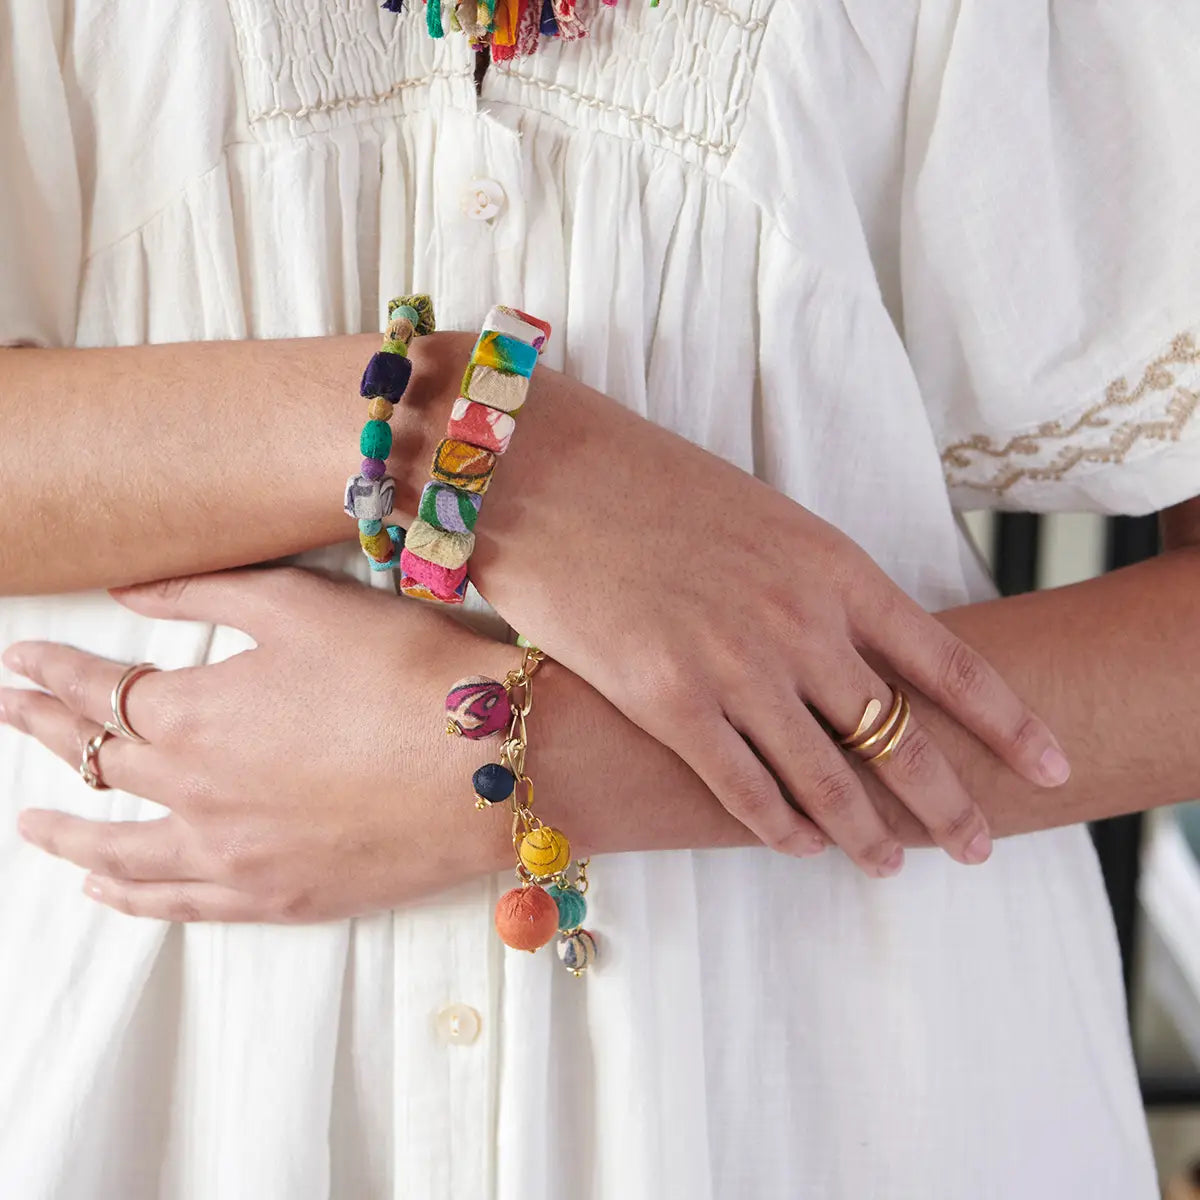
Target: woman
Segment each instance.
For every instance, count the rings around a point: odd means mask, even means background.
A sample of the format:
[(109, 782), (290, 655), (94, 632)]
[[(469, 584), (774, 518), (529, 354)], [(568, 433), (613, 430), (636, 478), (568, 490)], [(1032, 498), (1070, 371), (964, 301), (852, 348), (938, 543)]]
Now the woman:
[[(500, 955), (490, 927), (505, 834), (455, 796), (478, 761), (428, 732), (447, 685), (464, 672), (503, 673), (515, 653), (395, 598), (289, 572), (240, 573), (122, 594), (6, 602), (7, 663), (53, 695), (3, 697), (8, 719), (74, 763), (121, 667), (45, 644), (70, 640), (110, 659), (185, 668), (257, 641), (254, 654), (138, 681), (128, 715), (150, 744), (105, 743), (105, 778), (173, 809), (153, 832), (92, 823), (162, 814), (138, 798), (87, 793), (30, 741), (5, 743), (13, 807), (70, 808), (88, 823), (35, 813), (7, 871), (4, 942), (10, 972), (36, 982), (8, 998), (0, 1177), (16, 1195), (81, 1196), (604, 1196), (1148, 1196), (1154, 1193), (1102, 887), (1081, 827), (1001, 839), (986, 865), (987, 840), (1187, 797), (1200, 769), (1170, 718), (1191, 704), (1195, 549), (1062, 594), (996, 603), (953, 518), (952, 499), (1146, 512), (1196, 494), (1195, 296), (1184, 253), (1194, 193), (1177, 158), (1144, 149), (1183, 143), (1193, 20), (1162, 4), (1129, 20), (1088, 7), (683, 3), (597, 14), (590, 39), (489, 68), (476, 97), (470, 50), (352, 0), (317, 6), (202, 3), (166, 13), (120, 4), (62, 14), (25, 0), (6, 35), (4, 339), (125, 349), (9, 351), (7, 591), (29, 594), (174, 576), (301, 551), (345, 536), (337, 501), (360, 410), (351, 390), (371, 340), (328, 336), (375, 325), (382, 300), (410, 284), (433, 293), (443, 327), (468, 329), (506, 296), (556, 325), (549, 357), (489, 500), (473, 577), (501, 614), (550, 652), (531, 761), (540, 803), (585, 849), (634, 851), (592, 865), (604, 964), (581, 985), (539, 956)], [(391, 466), (408, 512), (471, 339), (438, 334), (414, 350), (415, 384)], [(807, 722), (806, 701), (839, 733), (906, 679), (919, 722), (886, 772), (856, 772)], [(1049, 734), (982, 665), (887, 588), (854, 545), (997, 667), (1061, 738), (1075, 770), (1068, 783)], [(90, 904), (65, 858), (90, 867), (110, 908)], [(775, 494), (636, 416), (697, 442), (776, 489)], [(70, 433), (47, 422), (47, 399), (66, 396)], [(839, 847), (822, 852), (787, 792)], [(127, 913), (249, 922), (167, 925)], [(1175, 514), (1179, 542), (1194, 542), (1194, 508)]]

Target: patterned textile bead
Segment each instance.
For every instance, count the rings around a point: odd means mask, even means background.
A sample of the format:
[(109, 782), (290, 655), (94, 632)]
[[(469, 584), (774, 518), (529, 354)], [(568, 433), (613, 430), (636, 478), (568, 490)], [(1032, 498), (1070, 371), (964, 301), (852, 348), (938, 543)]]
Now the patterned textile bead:
[(419, 500), (418, 516), (433, 527), (453, 532), (465, 533), (473, 531), (482, 502), (482, 497), (474, 493), (464, 492), (450, 485), (431, 480), (426, 483)]
[(447, 430), (447, 436), (502, 455), (510, 443), (516, 424), (511, 415), (465, 398), (459, 398), (454, 402)]
[(408, 345), (412, 340), (415, 334), (414, 324), (405, 316), (398, 316), (389, 322), (386, 328), (385, 335), (386, 340), (385, 345), (389, 343), (398, 343), (404, 346), (406, 353)]
[(373, 534), (360, 532), (360, 543), (363, 549), (370, 557), (379, 562), (385, 562), (393, 558), (393, 542), (386, 531), (381, 530)]
[(472, 676), (456, 682), (447, 694), (445, 705), (447, 717), (447, 731), (472, 740), (484, 740), (507, 730), (510, 717), (510, 707), (507, 694), (502, 683), (486, 677)]
[(439, 564), (433, 563), (408, 549), (406, 537), (406, 546), (401, 555), (400, 565), (405, 575), (411, 579), (426, 586), (435, 596), (447, 598), (447, 602), (457, 594), (467, 575), (467, 569), (465, 565), (455, 568), (447, 568)]
[(402, 573), (399, 582), (400, 591), (405, 596), (423, 601), (434, 602), (444, 605), (455, 605), (464, 603), (467, 583), (465, 578), (453, 595), (445, 596), (434, 592), (429, 586)]
[(548, 894), (554, 899), (559, 911), (559, 931), (568, 932), (580, 927), (587, 916), (587, 901), (583, 894), (575, 887), (562, 885), (556, 883), (547, 888)]
[(385, 531), (392, 543), (392, 553), (387, 559), (377, 560), (368, 553), (366, 556), (371, 570), (376, 571), (394, 570), (399, 564), (399, 559), (404, 543), (404, 530), (397, 526), (387, 526)]
[(515, 309), (505, 306), (495, 306), (488, 313), (483, 325), (484, 331), (500, 333), (531, 345), (540, 352), (549, 336), (550, 328), (546, 323), (538, 321)]
[(383, 352), (377, 352), (370, 360), (363, 374), (360, 386), (360, 392), (363, 397), (382, 397), (392, 401), (400, 400), (405, 391), (412, 375), (412, 364), (406, 356)]
[(594, 937), (590, 932), (580, 929), (561, 937), (556, 948), (559, 957), (565, 968), (576, 976), (581, 975), (595, 960), (597, 951)]
[(371, 479), (361, 475), (350, 477), (347, 483), (344, 500), (344, 510), (348, 516), (360, 519), (382, 519), (392, 512), (394, 503), (395, 481), (390, 477)]
[(461, 391), (463, 397), (506, 413), (517, 413), (525, 403), (529, 380), (523, 376), (510, 374), (482, 365), (469, 365), (463, 379)]
[(563, 870), (570, 861), (570, 846), (566, 836), (559, 831), (547, 826), (541, 826), (530, 831), (521, 841), (518, 851), (518, 857), (528, 873), (536, 878), (552, 876)]
[(497, 931), (505, 944), (515, 949), (533, 951), (549, 942), (557, 930), (558, 908), (543, 888), (530, 886), (513, 889), (501, 896), (496, 906), (494, 919)]
[(461, 567), (465, 567), (471, 556), (475, 543), (475, 534), (443, 531), (419, 518), (410, 525), (407, 533), (406, 544), (410, 551), (429, 562), (451, 570)]
[(394, 403), (381, 397), (375, 397), (370, 400), (368, 408), (368, 419), (377, 420), (390, 421), (394, 411)]
[(445, 439), (437, 446), (431, 473), (434, 479), (477, 494), (485, 493), (490, 483), (497, 456), (491, 452), (454, 439)]
[(366, 479), (373, 480), (381, 479), (386, 473), (386, 462), (380, 459), (367, 457), (363, 459), (361, 466), (361, 473)]
[(512, 795), (515, 785), (515, 777), (508, 768), (499, 763), (487, 763), (474, 772), (472, 779), (475, 796), (489, 804), (500, 803), (506, 800)]
[(389, 422), (378, 420), (368, 420), (364, 425), (360, 439), (360, 450), (363, 455), (378, 460), (386, 460), (391, 452), (392, 440), (392, 432)]
[(531, 345), (504, 334), (484, 331), (479, 337), (470, 360), (473, 365), (481, 365), (528, 378), (532, 373), (537, 361), (538, 351)]

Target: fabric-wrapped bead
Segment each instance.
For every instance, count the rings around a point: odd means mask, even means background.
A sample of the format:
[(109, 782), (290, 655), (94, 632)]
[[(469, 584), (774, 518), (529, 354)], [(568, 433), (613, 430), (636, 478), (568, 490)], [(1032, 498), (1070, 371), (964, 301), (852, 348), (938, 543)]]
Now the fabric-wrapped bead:
[(505, 453), (515, 429), (515, 421), (512, 415), (460, 396), (454, 403), (447, 431), (447, 436), (499, 454)]
[(509, 373), (530, 377), (537, 362), (538, 352), (532, 345), (501, 333), (484, 331), (479, 337), (472, 353), (471, 364), (491, 367)]
[(475, 533), (448, 532), (437, 528), (419, 518), (410, 525), (407, 533), (406, 544), (411, 552), (432, 563), (452, 570), (466, 565), (474, 549)]
[(467, 584), (465, 579), (454, 593), (448, 597), (434, 592), (429, 586), (405, 575), (401, 574), (399, 585), (401, 593), (410, 598), (449, 605), (456, 605), (464, 602)]
[(473, 400), (486, 406), (510, 414), (518, 412), (525, 402), (528, 388), (528, 380), (525, 376), (509, 374), (484, 365), (469, 365), (465, 373), (461, 388), (462, 397)]
[(472, 782), (475, 795), (487, 804), (501, 803), (511, 796), (515, 787), (515, 777), (511, 771), (501, 763), (487, 763), (474, 772)]
[(478, 494), (485, 493), (490, 483), (497, 456), (491, 452), (454, 439), (445, 439), (437, 447), (431, 472), (435, 480)]
[(494, 919), (497, 931), (506, 945), (519, 950), (534, 951), (549, 942), (557, 930), (558, 914), (557, 906), (544, 889), (535, 886), (513, 889), (501, 896), (496, 906)]
[(386, 460), (391, 452), (392, 440), (392, 431), (389, 423), (381, 420), (368, 420), (364, 425), (360, 439), (360, 449), (363, 456), (380, 460)]
[(561, 937), (556, 948), (560, 960), (568, 971), (578, 977), (595, 961), (597, 951), (594, 936), (586, 930), (580, 929)]
[(385, 531), (392, 544), (391, 555), (385, 559), (377, 560), (369, 553), (365, 555), (372, 571), (394, 570), (399, 564), (399, 557), (404, 545), (404, 530), (397, 526), (387, 526)]
[(395, 481), (390, 477), (371, 479), (361, 475), (350, 477), (347, 483), (344, 500), (344, 510), (347, 515), (362, 520), (381, 520), (392, 512), (394, 503)]
[(465, 565), (455, 569), (451, 569), (428, 561), (408, 548), (407, 543), (401, 554), (400, 565), (405, 576), (414, 581), (425, 586), (437, 599), (452, 604), (467, 576), (467, 569)]
[(362, 460), (360, 471), (364, 478), (371, 480), (378, 480), (385, 476), (386, 472), (386, 461), (371, 457), (367, 457)]
[(389, 421), (394, 414), (394, 403), (381, 397), (375, 397), (370, 400), (368, 407), (368, 419), (377, 420)]
[(381, 530), (372, 534), (360, 531), (360, 543), (365, 553), (378, 562), (386, 562), (392, 558), (394, 549), (392, 540), (386, 531)]
[(554, 875), (564, 870), (570, 861), (570, 846), (567, 838), (559, 831), (548, 826), (541, 826), (532, 830), (521, 840), (518, 850), (519, 860), (532, 877), (542, 878)]
[[(389, 301), (388, 308), (389, 322), (402, 316), (415, 322), (415, 333), (422, 336), (434, 332), (436, 326), (431, 298), (424, 294), (397, 297)], [(410, 312), (401, 312), (405, 309)]]
[(445, 705), (447, 717), (447, 732), (473, 740), (483, 740), (504, 732), (508, 727), (510, 712), (508, 697), (503, 684), (496, 680), (478, 676), (472, 676), (456, 682), (447, 694)]
[(475, 493), (465, 492), (446, 484), (431, 480), (426, 483), (419, 501), (418, 514), (421, 519), (436, 528), (452, 532), (464, 533), (473, 531), (482, 502), (482, 497)]
[(574, 930), (581, 926), (587, 915), (587, 901), (583, 894), (575, 887), (561, 885), (556, 883), (547, 888), (548, 894), (554, 899), (559, 911), (559, 931), (566, 932)]
[(412, 364), (406, 356), (381, 351), (372, 356), (363, 374), (360, 386), (360, 394), (364, 397), (381, 397), (394, 402), (403, 396), (412, 375)]
[(543, 348), (549, 336), (550, 326), (542, 322), (536, 323), (518, 310), (505, 306), (495, 306), (488, 313), (483, 325), (485, 331), (500, 333), (531, 345), (540, 352)]

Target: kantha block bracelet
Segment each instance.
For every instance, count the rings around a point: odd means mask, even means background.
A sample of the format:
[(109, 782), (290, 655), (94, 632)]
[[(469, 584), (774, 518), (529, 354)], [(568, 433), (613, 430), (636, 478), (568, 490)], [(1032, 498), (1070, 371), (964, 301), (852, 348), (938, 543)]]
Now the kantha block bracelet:
[(400, 590), (409, 596), (451, 604), (461, 603), (466, 593), (469, 560), (474, 549), (476, 520), (498, 458), (508, 449), (515, 427), (515, 416), (525, 401), (530, 376), (551, 332), (549, 324), (518, 310), (498, 305), (489, 312), (465, 373), (459, 397), (454, 403), (445, 439), (436, 448), (430, 479), (420, 497), (417, 518), (408, 530), (400, 556)]
[(344, 495), (344, 511), (358, 522), (360, 544), (373, 570), (389, 570), (398, 566), (405, 533), (399, 526), (385, 523), (393, 510), (395, 483), (385, 470), (392, 443), (391, 418), (395, 404), (402, 398), (413, 372), (407, 353), (413, 337), (434, 331), (435, 322), (431, 301), (427, 295), (396, 297), (388, 305), (389, 320), (381, 349), (369, 361), (360, 384), (360, 394), (368, 400), (368, 417), (360, 437), (360, 451), (363, 457), (359, 473), (349, 478)]
[(533, 677), (546, 656), (540, 650), (527, 645), (520, 666), (508, 673), (503, 682), (478, 676), (461, 680), (452, 687), (445, 701), (448, 734), (481, 741), (507, 732), (497, 761), (477, 768), (472, 777), (477, 809), (507, 802), (512, 814), (512, 836), (519, 886), (505, 893), (496, 904), (495, 924), (500, 937), (510, 947), (533, 952), (559, 934), (557, 955), (568, 971), (577, 977), (591, 965), (597, 953), (594, 935), (581, 927), (587, 915), (588, 858), (577, 861), (572, 878), (571, 847), (565, 834), (543, 823), (534, 813), (534, 785), (525, 768), (528, 745), (527, 721), (533, 706)]

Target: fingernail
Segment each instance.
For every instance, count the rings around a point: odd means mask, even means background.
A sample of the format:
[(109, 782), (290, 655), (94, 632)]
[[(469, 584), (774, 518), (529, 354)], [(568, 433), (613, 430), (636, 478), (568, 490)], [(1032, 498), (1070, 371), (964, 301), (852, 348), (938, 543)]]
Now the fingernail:
[(902, 848), (898, 848), (894, 853), (879, 866), (878, 871), (879, 877), (884, 878), (892, 877), (898, 874), (904, 865), (904, 852)]
[(972, 865), (980, 865), (990, 857), (992, 849), (992, 840), (987, 833), (981, 831), (968, 843), (963, 852), (963, 856), (966, 862)]
[(814, 838), (808, 844), (804, 852), (804, 856), (809, 857), (818, 855), (824, 852), (828, 845), (826, 841)]
[(1048, 786), (1059, 786), (1063, 784), (1069, 779), (1071, 772), (1070, 764), (1062, 751), (1055, 746), (1051, 746), (1043, 754), (1039, 763), (1039, 772), (1044, 783)]
[(24, 665), (21, 657), (10, 650), (4, 653), (2, 657), (3, 664), (14, 673), (25, 677), (25, 672)]
[(87, 895), (93, 898), (99, 898), (102, 894), (102, 887), (97, 877), (93, 875), (88, 875), (84, 881), (83, 890)]

